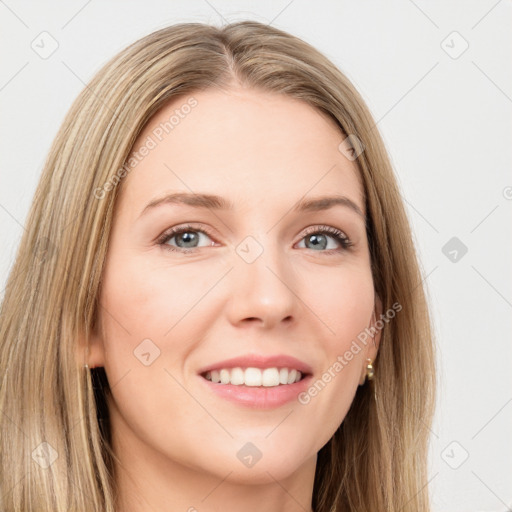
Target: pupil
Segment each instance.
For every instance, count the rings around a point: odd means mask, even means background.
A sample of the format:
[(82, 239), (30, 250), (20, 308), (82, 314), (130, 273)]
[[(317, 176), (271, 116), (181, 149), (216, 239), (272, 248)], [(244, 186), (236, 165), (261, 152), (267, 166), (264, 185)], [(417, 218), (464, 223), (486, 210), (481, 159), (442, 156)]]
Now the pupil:
[(197, 235), (193, 234), (190, 233), (192, 232), (185, 232), (178, 235), (178, 238), (185, 242), (185, 244), (189, 243), (194, 241), (194, 239), (197, 239)]
[(325, 235), (310, 235), (309, 239), (315, 246), (322, 245), (322, 248), (325, 248), (325, 239), (326, 239)]

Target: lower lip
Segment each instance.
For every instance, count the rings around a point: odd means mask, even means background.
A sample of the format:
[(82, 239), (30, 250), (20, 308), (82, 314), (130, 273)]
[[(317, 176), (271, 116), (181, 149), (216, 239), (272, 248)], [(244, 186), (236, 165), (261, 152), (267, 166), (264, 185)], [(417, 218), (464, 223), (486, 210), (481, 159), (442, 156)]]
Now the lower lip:
[(208, 388), (219, 396), (228, 400), (247, 407), (258, 409), (267, 409), (276, 408), (297, 399), (298, 395), (307, 389), (313, 376), (309, 375), (299, 381), (292, 384), (281, 385), (273, 387), (251, 387), (243, 385), (237, 385), (214, 383), (201, 376), (198, 377), (208, 386)]

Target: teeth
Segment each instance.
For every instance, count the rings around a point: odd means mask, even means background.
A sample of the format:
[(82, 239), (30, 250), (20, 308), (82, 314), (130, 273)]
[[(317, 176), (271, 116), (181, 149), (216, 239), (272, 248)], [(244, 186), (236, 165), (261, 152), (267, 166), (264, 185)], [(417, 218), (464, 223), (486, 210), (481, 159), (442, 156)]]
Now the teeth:
[(233, 368), (231, 371), (230, 379), (230, 383), (236, 385), (243, 385), (245, 381), (244, 378), (244, 370), (240, 368)]
[(261, 371), (262, 379), (262, 385), (266, 387), (271, 387), (280, 385), (279, 378), (279, 370), (276, 368), (268, 368)]
[(228, 384), (230, 380), (230, 371), (226, 369), (221, 369), (220, 372), (220, 380), (221, 384)]
[(262, 373), (260, 369), (256, 368), (247, 368), (244, 373), (244, 382), (246, 386), (256, 387), (262, 385)]
[(302, 377), (302, 373), (296, 369), (282, 368), (269, 368), (263, 369), (251, 367), (243, 369), (239, 367), (229, 369), (223, 369), (206, 372), (205, 378), (215, 383), (238, 385), (243, 385), (251, 387), (275, 387), (280, 385), (291, 384), (299, 381)]

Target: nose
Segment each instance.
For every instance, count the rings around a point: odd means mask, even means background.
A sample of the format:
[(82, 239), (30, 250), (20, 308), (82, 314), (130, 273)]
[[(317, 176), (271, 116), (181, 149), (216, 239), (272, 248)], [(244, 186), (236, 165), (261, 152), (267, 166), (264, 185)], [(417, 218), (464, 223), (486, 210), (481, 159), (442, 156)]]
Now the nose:
[(251, 251), (263, 251), (252, 261), (241, 251), (234, 253), (235, 263), (234, 268), (230, 275), (229, 290), (231, 294), (228, 305), (228, 318), (233, 325), (240, 326), (244, 324), (255, 324), (268, 329), (276, 326), (280, 323), (291, 324), (298, 316), (300, 308), (300, 301), (295, 290), (298, 286), (298, 282), (289, 263), (286, 259), (284, 251), (275, 244), (265, 243), (258, 249), (252, 241)]

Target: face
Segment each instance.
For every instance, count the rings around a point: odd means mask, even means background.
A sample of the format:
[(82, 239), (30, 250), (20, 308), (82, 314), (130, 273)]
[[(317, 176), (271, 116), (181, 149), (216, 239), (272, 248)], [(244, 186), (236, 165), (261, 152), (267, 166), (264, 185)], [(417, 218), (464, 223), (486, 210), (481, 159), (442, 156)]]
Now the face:
[[(234, 89), (227, 92), (209, 90), (193, 94), (194, 107), (184, 108), (188, 98), (174, 100), (153, 117), (133, 147), (141, 159), (122, 180), (103, 279), (98, 333), (89, 342), (89, 366), (104, 366), (112, 392), (109, 404), (114, 443), (124, 453), (162, 467), (176, 464), (223, 478), (231, 470), (231, 479), (255, 482), (268, 472), (279, 480), (315, 460), (317, 451), (329, 440), (343, 420), (365, 375), (366, 357), (376, 358), (375, 345), (361, 343), (350, 359), (344, 356), (364, 329), (370, 326), (376, 303), (365, 226), (364, 196), (356, 164), (337, 149), (344, 137), (331, 119), (297, 99), (246, 89)], [(334, 196), (346, 198), (334, 203), (317, 203), (304, 208), (307, 201)], [(178, 109), (171, 129), (165, 124)]]

